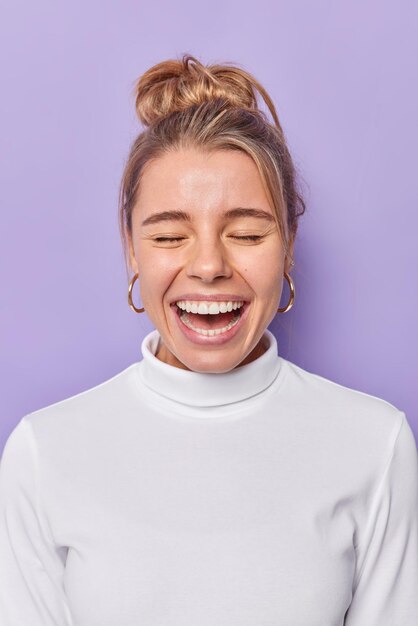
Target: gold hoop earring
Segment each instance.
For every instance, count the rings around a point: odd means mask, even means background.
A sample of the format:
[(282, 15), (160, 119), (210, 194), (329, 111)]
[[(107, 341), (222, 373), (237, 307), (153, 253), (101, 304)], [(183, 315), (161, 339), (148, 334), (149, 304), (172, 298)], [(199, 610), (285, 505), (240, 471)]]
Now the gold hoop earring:
[(284, 313), (291, 309), (294, 303), (295, 297), (295, 289), (294, 284), (289, 274), (288, 274), (285, 270), (284, 275), (289, 285), (290, 291), (290, 296), (289, 301), (286, 307), (277, 309), (277, 312)]
[(132, 299), (132, 292), (133, 286), (139, 275), (140, 274), (136, 273), (131, 280), (129, 284), (128, 293), (128, 302), (130, 307), (133, 311), (137, 313), (141, 313), (145, 311), (145, 309), (143, 308), (139, 308), (135, 307), (135, 306)]

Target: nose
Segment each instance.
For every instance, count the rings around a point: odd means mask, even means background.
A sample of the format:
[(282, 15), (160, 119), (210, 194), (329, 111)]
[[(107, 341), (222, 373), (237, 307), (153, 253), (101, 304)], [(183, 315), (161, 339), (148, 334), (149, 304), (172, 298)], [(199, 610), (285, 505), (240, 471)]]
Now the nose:
[(230, 277), (232, 273), (232, 269), (227, 258), (227, 253), (219, 239), (209, 239), (207, 236), (204, 241), (196, 241), (187, 264), (187, 275), (190, 277), (196, 277), (205, 282), (211, 282), (218, 277)]

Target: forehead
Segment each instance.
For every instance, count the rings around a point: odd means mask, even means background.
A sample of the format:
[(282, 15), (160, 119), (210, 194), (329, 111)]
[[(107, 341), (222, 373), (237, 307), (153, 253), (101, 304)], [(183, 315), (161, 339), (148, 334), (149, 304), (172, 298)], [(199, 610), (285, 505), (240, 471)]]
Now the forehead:
[(138, 193), (136, 204), (143, 218), (156, 209), (181, 209), (217, 212), (235, 205), (262, 205), (264, 209), (268, 209), (269, 205), (259, 172), (253, 159), (242, 151), (234, 150), (220, 150), (205, 152), (194, 149), (183, 150), (169, 152), (148, 163), (144, 168)]

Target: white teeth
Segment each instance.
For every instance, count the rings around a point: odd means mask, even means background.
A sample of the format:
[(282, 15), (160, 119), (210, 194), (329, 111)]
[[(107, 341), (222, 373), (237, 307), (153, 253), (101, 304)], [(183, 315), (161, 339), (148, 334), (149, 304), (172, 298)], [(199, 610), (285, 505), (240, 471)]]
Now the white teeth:
[(179, 308), (189, 313), (206, 314), (216, 314), (229, 312), (239, 308), (245, 303), (242, 301), (226, 301), (222, 302), (208, 301), (177, 301), (176, 303)]
[(204, 303), (200, 303), (198, 307), (198, 309), (197, 313), (200, 314), (208, 314), (209, 310), (209, 309), (208, 305)]
[(187, 312), (183, 311), (180, 316), (181, 319), (184, 324), (196, 332), (203, 335), (213, 336), (218, 335), (227, 331), (232, 327), (237, 324), (240, 317), (240, 313), (236, 313), (232, 321), (225, 326), (221, 328), (217, 329), (203, 329), (195, 327), (191, 322), (188, 317)]

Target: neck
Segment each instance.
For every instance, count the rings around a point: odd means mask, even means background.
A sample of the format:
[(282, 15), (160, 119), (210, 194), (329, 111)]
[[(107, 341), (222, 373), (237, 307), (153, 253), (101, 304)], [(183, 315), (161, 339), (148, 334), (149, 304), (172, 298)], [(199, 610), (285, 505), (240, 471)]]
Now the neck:
[(184, 409), (195, 407), (207, 408), (211, 407), (215, 410), (222, 406), (239, 402), (257, 395), (266, 390), (279, 376), (283, 376), (283, 368), (284, 360), (277, 354), (277, 342), (275, 336), (266, 328), (262, 339), (254, 349), (239, 365), (225, 372), (200, 372), (191, 370), (182, 364), (173, 366), (161, 358), (160, 348), (162, 339), (157, 330), (152, 331), (142, 340), (141, 347), (143, 358), (138, 365), (138, 373), (143, 384), (159, 397), (164, 397), (166, 402), (170, 401), (180, 403)]
[[(158, 359), (163, 362), (178, 368), (190, 371), (192, 371), (170, 351), (161, 338), (159, 350), (154, 356)], [(265, 336), (263, 335), (258, 343), (252, 351), (237, 365), (232, 369), (248, 364), (261, 356), (267, 349), (267, 342)]]

